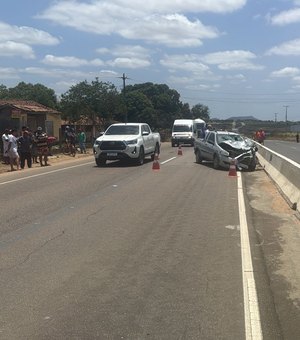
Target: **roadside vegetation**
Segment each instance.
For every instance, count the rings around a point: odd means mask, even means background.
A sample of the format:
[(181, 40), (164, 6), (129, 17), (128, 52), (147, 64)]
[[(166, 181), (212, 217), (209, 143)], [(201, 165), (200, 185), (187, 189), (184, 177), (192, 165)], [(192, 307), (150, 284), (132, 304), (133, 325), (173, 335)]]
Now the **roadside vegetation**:
[(251, 138), (260, 127), (265, 130), (268, 138), (288, 140), (295, 140), (295, 133), (289, 132), (293, 122), (281, 122), (253, 120), (243, 120), (241, 116), (236, 120), (224, 120), (212, 119), (209, 107), (200, 103), (190, 107), (190, 105), (181, 101), (179, 93), (165, 84), (144, 83), (132, 85), (128, 85), (120, 91), (113, 83), (99, 81), (97, 77), (92, 82), (84, 81), (72, 86), (58, 99), (53, 89), (48, 88), (41, 84), (33, 84), (21, 82), (15, 87), (9, 88), (0, 84), (0, 100), (11, 99), (32, 100), (61, 112), (63, 119), (71, 123), (77, 123), (81, 121), (87, 121), (91, 122), (95, 130), (102, 131), (112, 123), (117, 122), (147, 122), (154, 131), (159, 131), (163, 141), (167, 141), (170, 137), (172, 124), (175, 119), (191, 119), (200, 118), (212, 124), (217, 129), (234, 130)]

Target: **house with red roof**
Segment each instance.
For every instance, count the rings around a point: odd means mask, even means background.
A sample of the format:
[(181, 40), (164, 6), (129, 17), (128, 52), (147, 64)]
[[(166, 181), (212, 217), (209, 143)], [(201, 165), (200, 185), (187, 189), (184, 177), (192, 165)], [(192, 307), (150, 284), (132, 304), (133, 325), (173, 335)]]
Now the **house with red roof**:
[(53, 136), (58, 139), (60, 138), (61, 124), (61, 112), (51, 108), (45, 106), (34, 101), (18, 100), (9, 100), (0, 100), (0, 132), (2, 133), (7, 128), (11, 129), (12, 128), (17, 129), (19, 132), (23, 126), (27, 126), (31, 131), (36, 131), (37, 127), (41, 126), (44, 132), (45, 130), (49, 136)]

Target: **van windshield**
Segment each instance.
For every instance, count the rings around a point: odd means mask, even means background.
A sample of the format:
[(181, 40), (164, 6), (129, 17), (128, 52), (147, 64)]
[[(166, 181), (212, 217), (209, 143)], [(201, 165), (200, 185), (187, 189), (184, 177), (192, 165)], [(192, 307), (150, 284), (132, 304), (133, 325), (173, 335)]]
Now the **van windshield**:
[(173, 132), (191, 132), (192, 130), (192, 126), (184, 125), (174, 125), (173, 128)]

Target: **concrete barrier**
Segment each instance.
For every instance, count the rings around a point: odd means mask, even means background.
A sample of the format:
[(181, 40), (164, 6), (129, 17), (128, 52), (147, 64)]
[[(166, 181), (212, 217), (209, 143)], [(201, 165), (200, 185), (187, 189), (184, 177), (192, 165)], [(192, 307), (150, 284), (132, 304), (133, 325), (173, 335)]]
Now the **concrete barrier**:
[(267, 173), (274, 181), (280, 189), (289, 202), (292, 208), (293, 209), (300, 213), (300, 165), (297, 163), (269, 149), (262, 145), (257, 144), (258, 150), (257, 156), (261, 165)]

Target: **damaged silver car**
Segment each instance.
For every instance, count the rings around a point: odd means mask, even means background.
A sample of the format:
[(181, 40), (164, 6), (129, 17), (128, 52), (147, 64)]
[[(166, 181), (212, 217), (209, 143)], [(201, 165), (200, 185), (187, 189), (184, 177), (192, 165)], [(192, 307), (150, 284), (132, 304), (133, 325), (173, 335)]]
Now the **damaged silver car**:
[(220, 131), (211, 131), (206, 134), (205, 139), (198, 139), (195, 141), (194, 150), (196, 158), (196, 162), (200, 163), (204, 160), (213, 162), (213, 166), (216, 170), (220, 167), (228, 168), (234, 159), (238, 169), (242, 170), (255, 171), (257, 161), (256, 154), (257, 148), (251, 141), (234, 132)]

